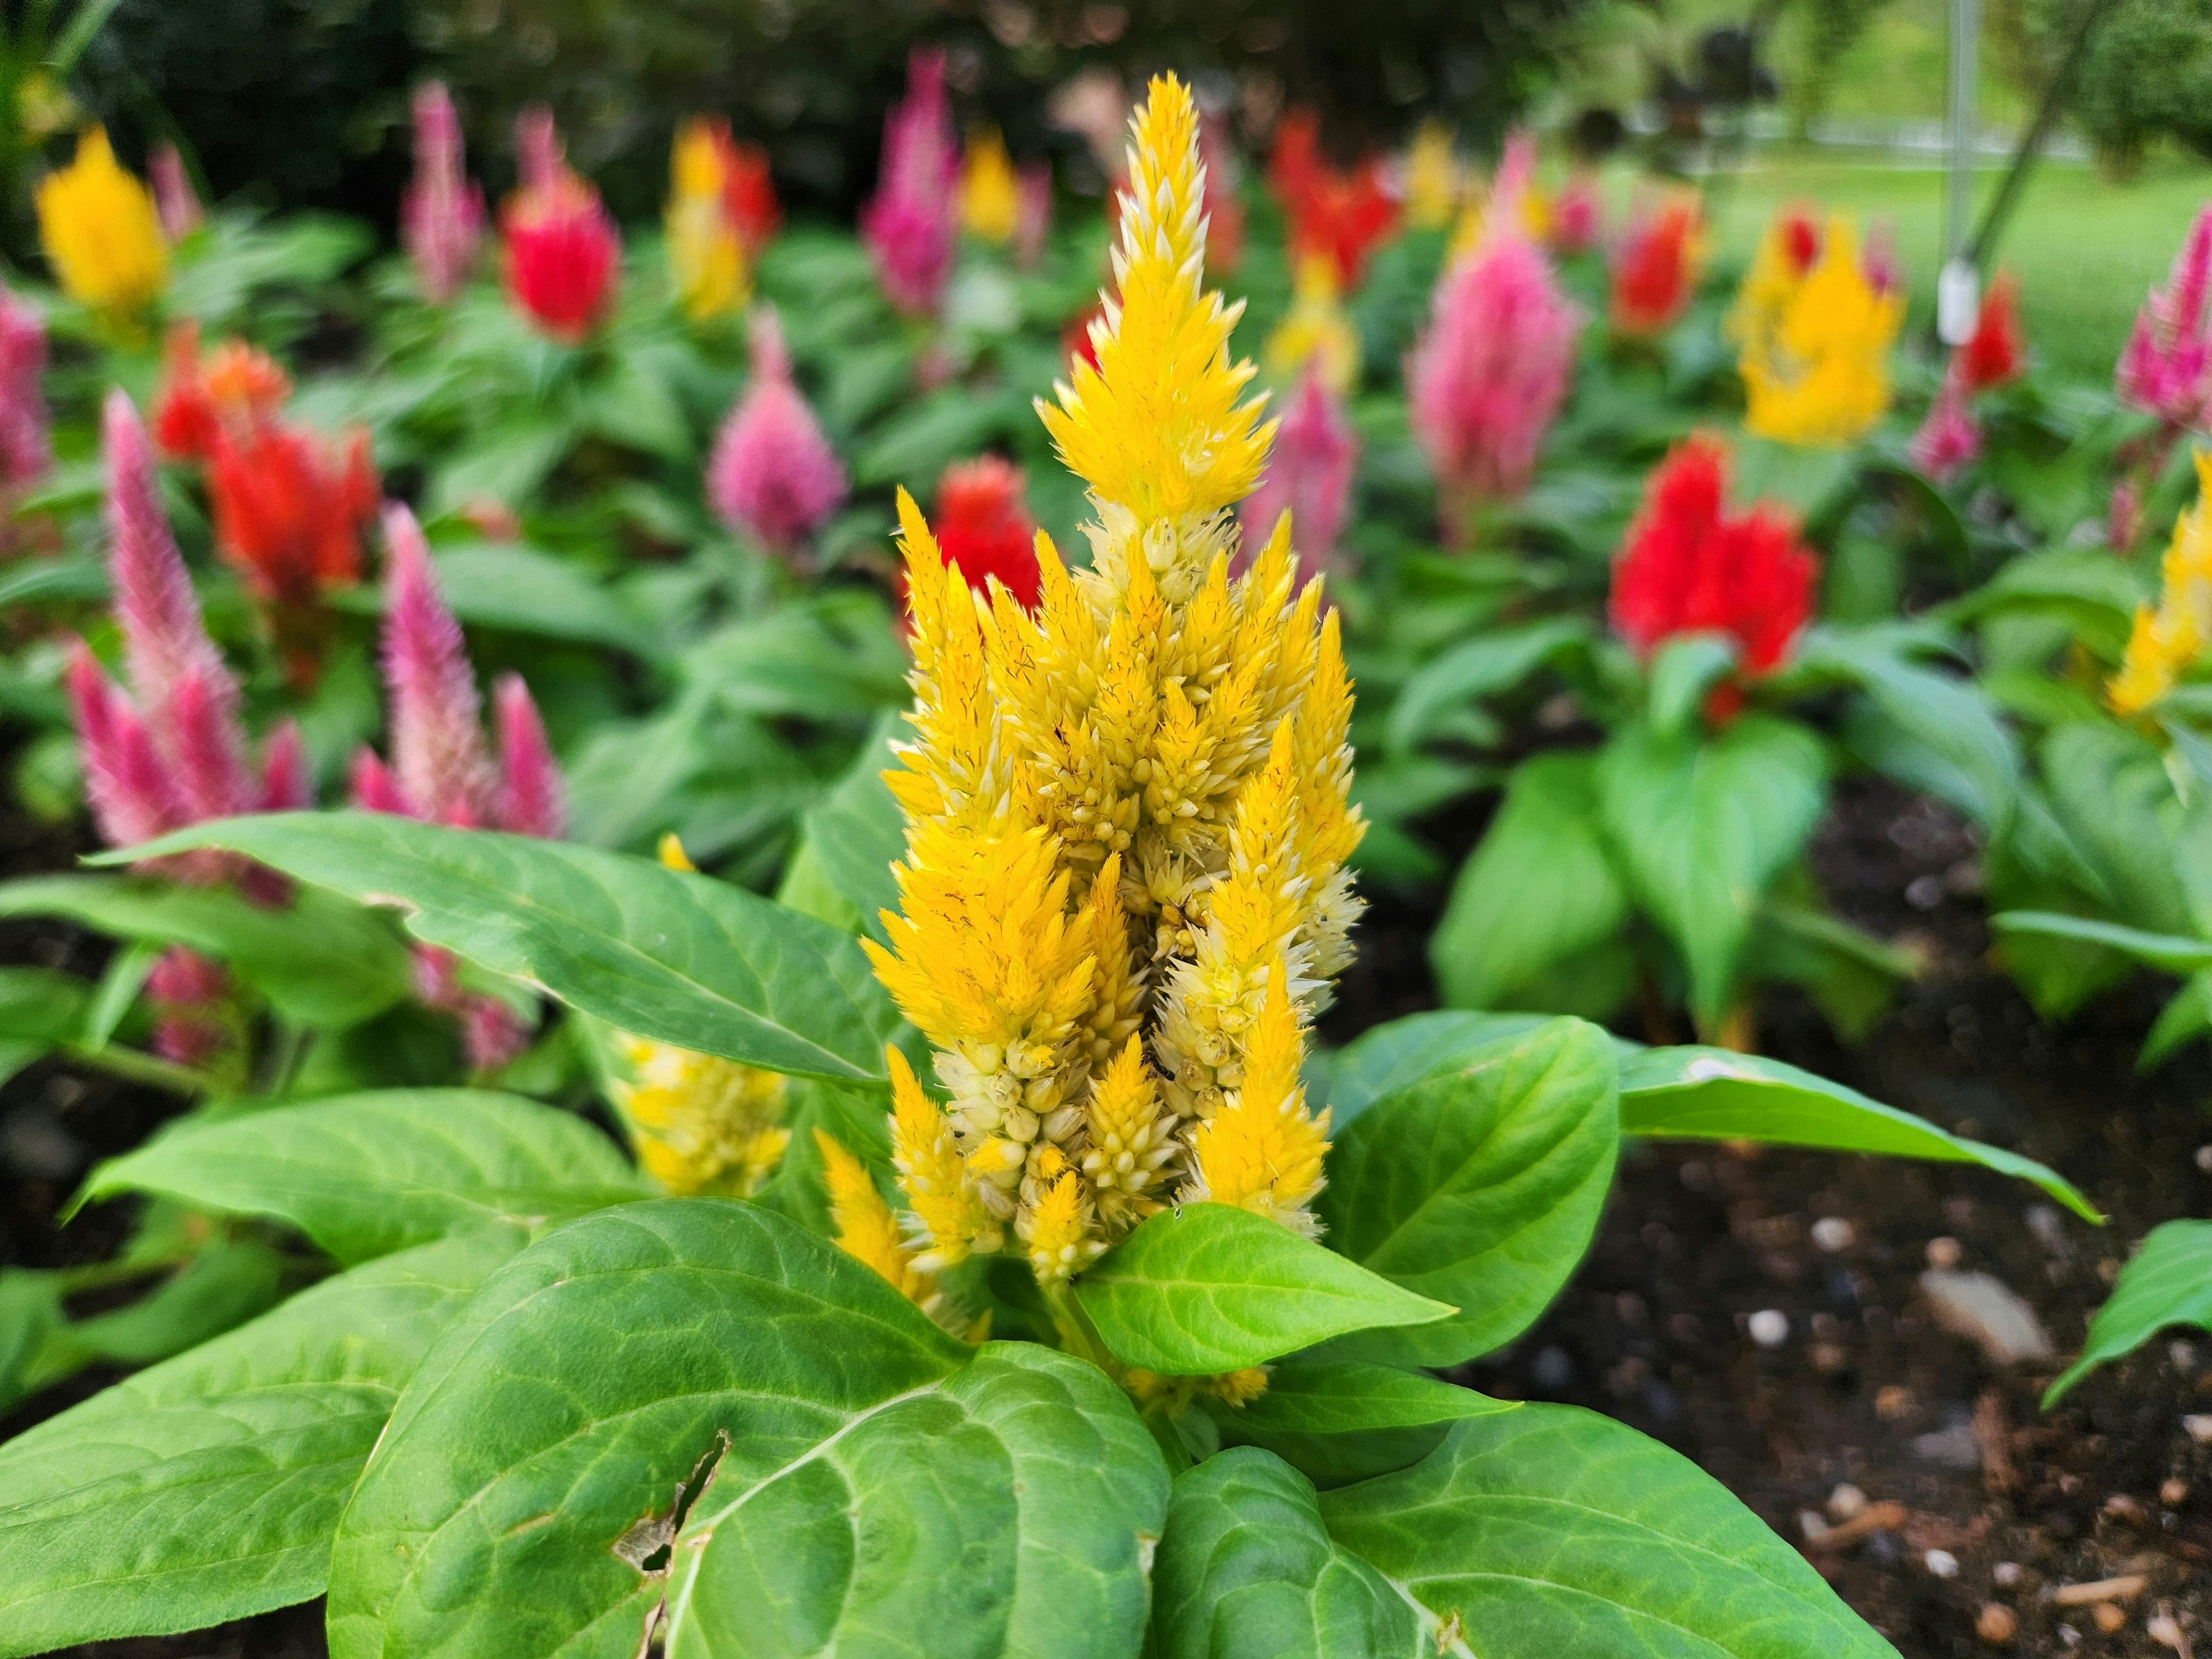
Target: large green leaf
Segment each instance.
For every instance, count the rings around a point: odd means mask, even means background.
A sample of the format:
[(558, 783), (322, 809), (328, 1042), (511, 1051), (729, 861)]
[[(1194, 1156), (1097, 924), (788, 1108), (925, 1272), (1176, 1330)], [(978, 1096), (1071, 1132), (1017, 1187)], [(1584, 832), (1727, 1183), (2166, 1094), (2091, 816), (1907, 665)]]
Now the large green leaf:
[(1378, 1100), (1340, 1133), (1328, 1159), (1328, 1182), (1316, 1204), (1334, 1246), (1351, 1259), (1417, 1292), (1454, 1304), (1461, 1310), (1447, 1321), (1358, 1334), (1340, 1345), (1348, 1357), (1438, 1367), (1458, 1364), (1509, 1341), (1534, 1321), (1575, 1268), (1593, 1233), (1613, 1170), (1620, 1140), (1613, 1044), (1601, 1030), (1580, 1021), (1559, 1019), (1461, 1056), (1449, 1067)]
[(1301, 1078), (1316, 1108), (1326, 1106), (1331, 1113), (1333, 1128), (1339, 1133), (1375, 1101), (1443, 1068), (1463, 1054), (1502, 1038), (1521, 1035), (1547, 1023), (1547, 1016), (1537, 1013), (1438, 1010), (1413, 1014), (1374, 1026), (1340, 1050), (1317, 1050), (1307, 1059)]
[(411, 933), (496, 972), (523, 980), (622, 1029), (778, 1072), (840, 1081), (881, 1082), (884, 1042), (900, 1022), (851, 936), (725, 883), (668, 870), (651, 860), (534, 838), (434, 826), (388, 815), (349, 811), (234, 818), (192, 828), (155, 844), (161, 852), (202, 846), (224, 846), (356, 900), (401, 907)]
[[(684, 1199), (605, 1210), (553, 1231), (490, 1279), (424, 1361), (347, 1512), (332, 1556), (329, 1631), (335, 1659), (493, 1653), (630, 1656), (639, 1650), (674, 1583), (690, 1598), (670, 1638), (679, 1652), (725, 1652), (734, 1596), (750, 1571), (793, 1599), (751, 1607), (775, 1651), (806, 1650), (805, 1623), (836, 1618), (814, 1595), (869, 1596), (869, 1641), (839, 1651), (876, 1653), (893, 1632), (908, 1645), (962, 1639), (945, 1617), (954, 1585), (963, 1619), (1033, 1619), (1036, 1594), (1073, 1596), (1089, 1627), (1065, 1627), (1066, 1648), (1006, 1643), (1006, 1652), (1133, 1653), (1144, 1603), (1139, 1551), (1161, 1528), (1166, 1478), (1155, 1447), (1120, 1393), (1072, 1358), (975, 1352), (944, 1334), (873, 1272), (761, 1206)], [(968, 1567), (940, 1572), (915, 1527), (957, 1527)], [(866, 1447), (903, 1473), (888, 1486), (852, 1461)], [(719, 1525), (684, 1527), (709, 1503)], [(969, 1503), (932, 1515), (957, 1489)], [(918, 1583), (902, 1563), (933, 1568)]]
[(1314, 1486), (1306, 1478), (1267, 1451), (1250, 1448), (1226, 1450), (1176, 1478), (1155, 1573), (1154, 1638), (1161, 1659), (1429, 1659), (1432, 1656), (1414, 1606), (1376, 1569), (1333, 1542), (1324, 1526)]
[(1690, 971), (1692, 1006), (1701, 1020), (1716, 1021), (1725, 1013), (1735, 992), (1735, 976), (1753, 919), (1769, 884), (1796, 859), (1826, 804), (1826, 758), (1819, 740), (1802, 726), (1767, 717), (1747, 716), (1701, 741), (1664, 744), (1643, 727), (1630, 727), (1610, 744), (1597, 763), (1599, 788), (1607, 831), (1622, 859), (1637, 899), (1681, 948)]
[(903, 816), (882, 774), (896, 763), (890, 747), (896, 716), (886, 716), (840, 783), (804, 817), (802, 856), (811, 856), (832, 890), (860, 915), (861, 929), (880, 940), (885, 937), (880, 912), (898, 908), (897, 888), (890, 866), (906, 854)]
[(2117, 921), (2149, 933), (2190, 934), (2191, 915), (2172, 854), (2181, 808), (2160, 750), (2142, 735), (2110, 721), (2057, 727), (2047, 737), (2042, 756), (2051, 807), (2073, 842), (2090, 860), (2112, 898)]
[(1263, 1446), (1318, 1483), (1340, 1484), (1407, 1466), (1434, 1449), (1450, 1424), (1464, 1419), (1516, 1408), (1514, 1402), (1493, 1400), (1471, 1389), (1395, 1367), (1308, 1354), (1292, 1357), (1271, 1367), (1266, 1392), (1241, 1407), (1201, 1398), (1227, 1442)]
[[(726, 1455), (676, 1538), (669, 1595), (669, 1659), (770, 1659), (770, 1656), (905, 1656), (925, 1650), (933, 1659), (994, 1659), (1005, 1655), (1134, 1656), (1149, 1604), (1143, 1565), (1164, 1522), (1166, 1471), (1120, 1389), (1090, 1364), (1030, 1343), (991, 1344), (938, 1389), (868, 1412), (774, 1469), (734, 1468)], [(957, 1583), (961, 1613), (945, 1618), (947, 1589)]]
[(1251, 1366), (1347, 1332), (1424, 1323), (1451, 1316), (1453, 1307), (1415, 1294), (1267, 1218), (1233, 1206), (1200, 1202), (1152, 1216), (1076, 1282), (1079, 1301), (1117, 1358), (1164, 1375), (1209, 1375)]
[(519, 545), (478, 543), (440, 551), (435, 561), (441, 585), (455, 615), (465, 623), (611, 646), (649, 659), (666, 653), (666, 645), (617, 595), (599, 585), (568, 560)]
[(2182, 935), (2156, 933), (2060, 913), (2016, 910), (1999, 913), (1990, 918), (1990, 925), (1998, 932), (2072, 939), (2107, 946), (2162, 971), (2185, 975), (2212, 969), (2212, 942)]
[(1534, 757), (1515, 771), (1498, 814), (1454, 884), (1449, 903), (1430, 941), (1429, 953), (1444, 1000), (1458, 1007), (1488, 1008), (1554, 963), (1616, 936), (1627, 916), (1629, 901), (1599, 823), (1593, 758), (1586, 754), (1555, 754)]
[(1485, 635), (1460, 643), (1422, 666), (1406, 682), (1390, 708), (1386, 731), (1387, 746), (1395, 752), (1411, 749), (1436, 730), (1450, 713), (1469, 702), (1513, 687), (1547, 660), (1588, 638), (1588, 625), (1577, 618), (1555, 618)]
[(0, 885), (0, 915), (59, 915), (120, 939), (185, 945), (227, 965), (281, 1012), (304, 1024), (325, 1028), (355, 1025), (391, 1007), (409, 994), (409, 953), (386, 920), (321, 892), (303, 890), (278, 908), (256, 905), (229, 888), (189, 887), (141, 877), (71, 874), (33, 877)]
[(2011, 810), (2021, 770), (2017, 750), (2008, 732), (1972, 682), (1936, 672), (1899, 654), (1893, 638), (1885, 630), (1819, 629), (1807, 643), (1800, 665), (1837, 672), (1857, 684), (1867, 701), (1852, 710), (1846, 726), (1850, 745), (1867, 763), (1911, 787), (1923, 789), (1959, 809), (1987, 830), (2000, 829)]
[(1643, 1659), (1897, 1659), (1895, 1650), (1850, 1611), (1808, 1563), (1720, 1486), (1685, 1458), (1611, 1420), (1573, 1407), (1534, 1405), (1459, 1424), (1437, 1451), (1413, 1468), (1320, 1496), (1319, 1507), (1331, 1538), (1385, 1576), (1418, 1610), (1430, 1651), (1467, 1658), (1543, 1654), (1632, 1656)]
[(2185, 1324), (2212, 1331), (2212, 1221), (2178, 1220), (2155, 1227), (2118, 1276), (2112, 1295), (2093, 1317), (2081, 1357), (2050, 1385), (2041, 1402), (2047, 1409), (2091, 1370), (2138, 1347), (2165, 1327)]
[(2074, 1186), (2042, 1164), (2003, 1149), (1957, 1137), (1911, 1114), (1881, 1103), (1846, 1086), (1780, 1061), (1698, 1045), (1638, 1050), (1624, 1060), (1620, 1074), (1621, 1127), (1625, 1133), (1655, 1139), (1737, 1140), (1976, 1164), (2033, 1182), (2092, 1223), (2103, 1218)]
[(386, 1258), (306, 1291), (259, 1320), (126, 1380), (0, 1446), (0, 1654), (23, 1655), (89, 1640), (191, 1630), (308, 1599), (323, 1590), (337, 1517), (400, 1389), (439, 1331), (488, 1272), (522, 1242), (513, 1230), (489, 1229)]
[(553, 1218), (651, 1193), (607, 1135), (575, 1115), (518, 1097), (459, 1088), (365, 1092), (210, 1121), (187, 1119), (146, 1146), (96, 1168), (86, 1186), (88, 1200), (132, 1188), (161, 1194), (196, 1208), (275, 1217), (291, 1223), (343, 1261), (359, 1261), (498, 1218), (534, 1226)]

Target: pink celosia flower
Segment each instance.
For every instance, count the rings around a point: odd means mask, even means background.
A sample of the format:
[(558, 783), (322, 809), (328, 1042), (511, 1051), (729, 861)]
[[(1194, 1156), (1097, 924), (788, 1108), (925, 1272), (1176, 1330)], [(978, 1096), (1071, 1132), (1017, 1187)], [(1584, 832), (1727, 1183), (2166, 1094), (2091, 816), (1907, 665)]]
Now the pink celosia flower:
[(486, 222), (486, 210), (481, 187), (468, 180), (464, 171), (463, 142), (455, 110), (443, 83), (430, 82), (417, 89), (412, 100), (415, 172), (401, 203), (402, 239), (425, 297), (435, 304), (450, 301), (471, 273), (477, 258)]
[(2174, 260), (2166, 287), (2152, 290), (2140, 310), (2116, 370), (2117, 390), (2121, 400), (2179, 429), (2203, 425), (2212, 400), (2212, 319), (2207, 317), (2208, 289), (2212, 289), (2212, 204), (2198, 214)]
[(148, 166), (163, 237), (172, 244), (180, 241), (204, 224), (204, 215), (175, 145), (166, 141), (156, 143), (149, 153)]
[(160, 1056), (175, 1064), (194, 1066), (204, 1065), (226, 1045), (232, 1033), (222, 1007), (229, 988), (228, 975), (222, 965), (185, 948), (172, 945), (161, 952), (144, 981), (144, 991), (157, 1010), (153, 1047)]
[(708, 487), (710, 500), (725, 521), (751, 534), (782, 557), (797, 560), (806, 538), (848, 495), (848, 477), (793, 380), (775, 311), (764, 306), (756, 312), (750, 328), (753, 381), (725, 422), (708, 464)]
[(44, 319), (35, 308), (0, 288), (0, 487), (17, 489), (40, 480), (52, 466), (48, 410), (41, 386), (47, 353)]
[[(563, 832), (564, 809), (559, 774), (529, 690), (518, 676), (506, 675), (493, 688), (500, 750), (495, 764), (481, 729), (482, 704), (459, 625), (439, 590), (428, 546), (410, 513), (395, 503), (386, 513), (387, 604), (383, 639), (392, 765), (365, 747), (352, 763), (351, 794), (356, 807), (460, 828), (486, 827), (550, 838)], [(414, 957), (417, 1000), (459, 1018), (470, 1064), (477, 1070), (496, 1067), (519, 1053), (529, 1036), (526, 1024), (501, 1000), (462, 985), (456, 960), (442, 950), (418, 945)]]
[(1012, 249), (1016, 264), (1024, 269), (1035, 266), (1042, 255), (1050, 231), (1053, 210), (1053, 177), (1050, 161), (1042, 159), (1020, 164), (1017, 175), (1017, 219)]
[(1972, 410), (1966, 389), (1955, 368), (1946, 374), (1923, 424), (1911, 442), (1909, 454), (1914, 465), (1929, 478), (1939, 483), (1948, 483), (1961, 469), (1980, 454), (1981, 435)]
[[(1444, 273), (1434, 295), (1431, 323), (1411, 353), (1407, 371), (1410, 420), (1432, 464), (1443, 501), (1446, 539), (1455, 542), (1463, 531), (1466, 510), (1477, 498), (1514, 496), (1527, 489), (1544, 435), (1567, 392), (1581, 316), (1561, 293), (1547, 258), (1521, 232), (1517, 214), (1495, 209), (1486, 217), (1484, 239)], [(1500, 196), (1507, 199), (1505, 170), (1501, 167)]]
[(1602, 231), (1601, 208), (1595, 173), (1591, 168), (1578, 167), (1571, 173), (1552, 204), (1548, 238), (1552, 249), (1563, 256), (1571, 257), (1584, 252), (1596, 244)]
[(2115, 483), (2109, 499), (2106, 531), (2108, 549), (2117, 553), (2124, 553), (2131, 547), (2142, 524), (2142, 501), (2140, 489), (2131, 477), (2124, 476)]
[(1244, 550), (1247, 557), (1270, 537), (1282, 512), (1291, 514), (1292, 544), (1299, 561), (1300, 581), (1340, 568), (1337, 544), (1347, 514), (1360, 447), (1342, 402), (1310, 364), (1281, 418), (1265, 474), (1242, 508)]
[(945, 87), (945, 57), (941, 51), (917, 47), (909, 54), (907, 95), (886, 116), (878, 191), (860, 213), (860, 229), (884, 293), (898, 309), (915, 317), (933, 317), (939, 308), (957, 247), (959, 151)]

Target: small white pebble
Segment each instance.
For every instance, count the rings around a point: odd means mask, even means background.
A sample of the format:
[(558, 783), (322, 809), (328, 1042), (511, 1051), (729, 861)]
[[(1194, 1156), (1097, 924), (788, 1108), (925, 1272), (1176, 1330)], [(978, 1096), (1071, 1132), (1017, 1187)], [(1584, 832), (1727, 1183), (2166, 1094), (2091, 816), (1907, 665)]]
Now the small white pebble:
[(1826, 1217), (1814, 1222), (1810, 1230), (1810, 1237), (1815, 1247), (1826, 1253), (1838, 1254), (1850, 1249), (1856, 1242), (1856, 1231), (1850, 1221), (1842, 1218)]
[(2194, 1161), (2200, 1170), (2212, 1175), (2212, 1143), (2198, 1148), (2194, 1155)]
[(1781, 1346), (1789, 1337), (1790, 1326), (1787, 1316), (1779, 1310), (1769, 1309), (1753, 1313), (1748, 1322), (1748, 1331), (1754, 1341), (1763, 1347), (1772, 1348)]
[(2069, 1625), (2061, 1625), (2058, 1628), (2058, 1634), (2063, 1646), (2069, 1650), (2076, 1646), (2081, 1639), (2080, 1632), (2075, 1627)]
[(1926, 1248), (1926, 1259), (1931, 1267), (1941, 1269), (1954, 1268), (1961, 1258), (1962, 1248), (1955, 1238), (1944, 1235), (1930, 1240)]
[(1861, 1514), (1869, 1507), (1869, 1498), (1863, 1490), (1852, 1484), (1844, 1483), (1835, 1487), (1828, 1498), (1826, 1507), (1830, 1517), (1838, 1522), (1849, 1521)]
[(1800, 1511), (1797, 1517), (1802, 1535), (1808, 1543), (1817, 1544), (1832, 1530), (1826, 1519), (1815, 1510), (1805, 1510)]
[(2179, 1623), (2167, 1612), (2162, 1611), (2147, 1621), (2147, 1632), (2154, 1641), (2179, 1653), (2185, 1650), (2185, 1640)]
[(1960, 1565), (1955, 1556), (1950, 1553), (1941, 1549), (1930, 1549), (1924, 1553), (1923, 1560), (1928, 1571), (1937, 1578), (1948, 1579), (1957, 1577), (1960, 1570)]
[(2000, 1588), (2014, 1588), (2020, 1584), (2024, 1576), (2022, 1568), (2018, 1564), (2009, 1561), (2000, 1561), (1992, 1569), (1992, 1582)]
[(2181, 1420), (2182, 1426), (2190, 1437), (2199, 1444), (2212, 1445), (2212, 1414), (2193, 1414), (2183, 1417)]

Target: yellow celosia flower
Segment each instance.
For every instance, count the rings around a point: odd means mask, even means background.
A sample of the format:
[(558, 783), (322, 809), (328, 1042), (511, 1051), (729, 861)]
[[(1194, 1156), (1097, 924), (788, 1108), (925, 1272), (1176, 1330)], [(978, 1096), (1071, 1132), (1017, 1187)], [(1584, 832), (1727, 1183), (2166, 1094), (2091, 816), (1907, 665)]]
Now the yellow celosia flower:
[(735, 1061), (633, 1036), (623, 1040), (623, 1051), (637, 1073), (635, 1082), (617, 1081), (610, 1090), (630, 1127), (639, 1161), (647, 1172), (672, 1194), (750, 1196), (772, 1176), (790, 1139), (783, 1122), (788, 1079)]
[(2198, 450), (2194, 456), (2200, 492), (2196, 505), (2178, 517), (2173, 538), (2162, 560), (2160, 599), (2157, 607), (2139, 607), (2119, 671), (2110, 681), (2106, 692), (2109, 707), (2123, 716), (2139, 714), (2165, 697), (2212, 642), (2212, 451)]
[(741, 311), (750, 297), (750, 272), (744, 243), (725, 206), (728, 136), (707, 119), (694, 118), (678, 129), (672, 154), (672, 196), (665, 212), (665, 245), (673, 284), (685, 314), (696, 322)]
[(1230, 1372), (1204, 1376), (1165, 1376), (1140, 1368), (1131, 1368), (1122, 1376), (1123, 1385), (1142, 1409), (1164, 1408), (1169, 1416), (1181, 1414), (1198, 1395), (1204, 1394), (1240, 1408), (1267, 1393), (1270, 1376), (1266, 1367), (1249, 1367)]
[[(1066, 461), (1091, 483), (1090, 568), (1072, 571), (1041, 534), (1039, 600), (1032, 612), (998, 586), (979, 597), (944, 559), (911, 497), (898, 499), (914, 622), (914, 736), (888, 780), (908, 821), (899, 914), (884, 913), (889, 945), (866, 945), (893, 998), (934, 1046), (942, 1107), (892, 1053), (894, 1162), (928, 1269), (1018, 1247), (1048, 1285), (1065, 1280), (1165, 1202), (1221, 1196), (1308, 1231), (1327, 1134), (1295, 1087), (1307, 1027), (1346, 960), (1357, 905), (1344, 865), (1364, 828), (1349, 803), (1351, 692), (1334, 612), (1323, 618), (1318, 581), (1297, 592), (1287, 519), (1238, 579), (1229, 574), (1240, 533), (1229, 509), (1261, 472), (1273, 429), (1241, 395), (1252, 373), (1227, 350), (1236, 312), (1203, 288), (1203, 190), (1194, 108), (1179, 82), (1160, 79), (1139, 114), (1115, 264), (1119, 287), (1094, 335), (1099, 358), (1040, 410)], [(1212, 1162), (1193, 1163), (1202, 1134)]]
[(1004, 245), (1014, 236), (1019, 216), (1019, 182), (1001, 137), (996, 128), (983, 128), (971, 132), (963, 161), (959, 199), (963, 226), (971, 234), (993, 244)]
[(1360, 356), (1360, 337), (1340, 304), (1334, 260), (1324, 254), (1301, 258), (1295, 276), (1292, 306), (1269, 337), (1263, 353), (1270, 378), (1279, 386), (1294, 385), (1310, 361), (1316, 362), (1323, 383), (1339, 394), (1347, 392), (1358, 376)]
[(1405, 222), (1414, 228), (1437, 228), (1451, 223), (1459, 207), (1465, 185), (1464, 172), (1456, 156), (1450, 131), (1437, 120), (1425, 120), (1417, 131), (1407, 155), (1403, 177)]
[(943, 1301), (933, 1275), (918, 1271), (912, 1263), (917, 1251), (902, 1235), (896, 1218), (863, 1164), (827, 1133), (817, 1127), (813, 1137), (823, 1162), (824, 1177), (839, 1248), (875, 1271), (927, 1312)]
[(90, 307), (125, 313), (141, 309), (162, 291), (168, 274), (167, 252), (153, 196), (140, 179), (117, 164), (103, 127), (93, 126), (82, 133), (72, 165), (48, 175), (36, 188), (35, 204), (42, 244), (59, 283), (72, 297)]
[(1746, 428), (1757, 435), (1800, 446), (1838, 447), (1857, 441), (1881, 416), (1889, 404), (1888, 356), (1904, 319), (1903, 295), (1877, 289), (1863, 269), (1851, 222), (1838, 215), (1827, 226), (1815, 264), (1801, 276), (1795, 275), (1778, 228), (1769, 232), (1744, 285), (1732, 323), (1743, 345), (1740, 365), (1747, 392)]

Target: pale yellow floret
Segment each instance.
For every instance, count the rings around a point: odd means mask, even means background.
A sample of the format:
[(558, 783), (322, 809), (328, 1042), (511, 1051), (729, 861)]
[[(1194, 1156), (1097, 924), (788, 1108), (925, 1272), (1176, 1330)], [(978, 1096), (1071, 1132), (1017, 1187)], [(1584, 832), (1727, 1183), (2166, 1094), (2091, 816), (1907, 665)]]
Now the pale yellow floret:
[(1408, 226), (1437, 229), (1451, 223), (1465, 190), (1465, 172), (1455, 154), (1452, 131), (1434, 118), (1425, 121), (1416, 131), (1406, 158), (1403, 177), (1404, 213)]
[(672, 1194), (750, 1196), (772, 1176), (789, 1141), (789, 1130), (782, 1125), (788, 1081), (784, 1076), (648, 1039), (625, 1036), (622, 1047), (635, 1073), (635, 1081), (617, 1081), (609, 1091), (629, 1126), (639, 1161), (647, 1172)]
[(1089, 1189), (1081, 1175), (1055, 1146), (1042, 1150), (1031, 1188), (1016, 1224), (1039, 1285), (1048, 1286), (1064, 1283), (1103, 1253), (1107, 1245), (1097, 1235)]
[(972, 133), (964, 154), (960, 184), (960, 205), (963, 226), (971, 234), (986, 241), (1003, 245), (1014, 236), (1019, 216), (1019, 183), (1001, 136), (996, 128), (985, 127)]
[(878, 1273), (927, 1312), (942, 1302), (933, 1276), (915, 1270), (912, 1261), (919, 1252), (912, 1242), (902, 1237), (893, 1214), (863, 1164), (826, 1132), (817, 1127), (813, 1135), (823, 1164), (824, 1179), (838, 1247)]
[(1316, 1229), (1306, 1206), (1323, 1185), (1322, 1157), (1327, 1149), (1328, 1112), (1316, 1119), (1308, 1112), (1297, 1076), (1305, 1045), (1284, 984), (1285, 970), (1280, 959), (1273, 965), (1265, 1002), (1250, 1031), (1241, 1086), (1191, 1134), (1193, 1178), (1186, 1197), (1239, 1206), (1310, 1234)]
[(893, 1160), (921, 1241), (927, 1247), (912, 1262), (917, 1271), (934, 1273), (965, 1260), (972, 1253), (992, 1254), (1004, 1246), (1003, 1231), (984, 1210), (966, 1176), (964, 1164), (945, 1113), (927, 1097), (902, 1054), (890, 1048), (886, 1057), (893, 1087)]
[(2124, 717), (2141, 714), (2166, 697), (2212, 644), (2212, 451), (2200, 450), (2194, 456), (2199, 490), (2197, 501), (2178, 518), (2173, 538), (2161, 562), (2161, 588), (2158, 605), (2139, 607), (2118, 672), (2109, 682), (2106, 695), (2109, 706)]
[(1740, 366), (1747, 393), (1746, 428), (1758, 435), (1798, 446), (1839, 447), (1856, 442), (1881, 419), (1889, 404), (1888, 356), (1903, 321), (1904, 296), (1876, 289), (1862, 267), (1856, 238), (1849, 220), (1837, 216), (1828, 225), (1815, 265), (1802, 280), (1791, 281), (1764, 247), (1747, 284), (1735, 322), (1744, 343)]

